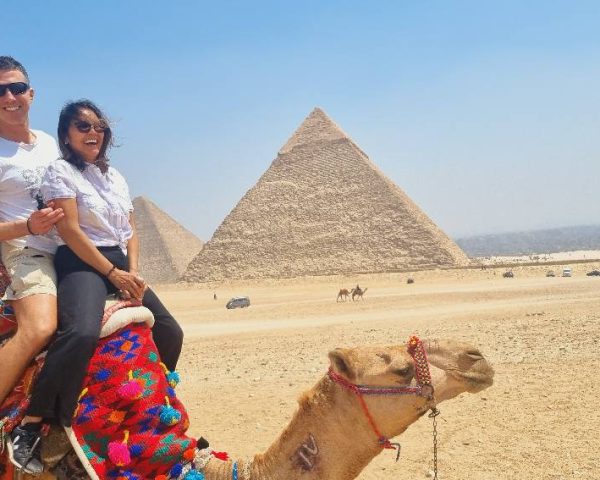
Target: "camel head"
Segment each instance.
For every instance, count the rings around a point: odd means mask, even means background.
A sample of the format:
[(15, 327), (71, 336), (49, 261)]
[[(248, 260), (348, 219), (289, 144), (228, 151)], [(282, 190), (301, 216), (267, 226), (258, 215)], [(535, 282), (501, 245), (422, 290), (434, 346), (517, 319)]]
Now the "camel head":
[[(463, 392), (477, 392), (492, 384), (493, 370), (476, 348), (467, 345), (449, 342), (423, 342), (412, 336), (407, 344), (383, 347), (370, 346), (345, 349), (339, 348), (330, 352), (330, 369), (313, 388), (301, 395), (298, 410), (277, 440), (264, 453), (256, 455), (249, 466), (252, 478), (300, 480), (349, 480), (357, 478), (366, 465), (384, 449), (400, 449), (393, 439), (440, 402), (451, 398)], [(206, 476), (207, 479), (231, 479), (231, 470), (227, 470), (225, 476)]]
[[(365, 407), (354, 397), (361, 396), (380, 434), (386, 438), (391, 438), (401, 433), (411, 424), (430, 409), (441, 402), (455, 397), (463, 392), (476, 393), (490, 386), (493, 382), (493, 369), (477, 348), (467, 344), (450, 341), (422, 341), (429, 369), (420, 366), (408, 344), (382, 347), (369, 346), (346, 349), (339, 348), (330, 352), (331, 370), (336, 378), (341, 378), (338, 395), (350, 397), (341, 401), (355, 402), (363, 412), (365, 428), (373, 433), (374, 429), (364, 413)], [(425, 375), (430, 376), (433, 394), (430, 387), (419, 388), (419, 379)], [(345, 383), (360, 387), (360, 392), (344, 386)]]
[(438, 403), (454, 397), (464, 392), (477, 393), (492, 385), (494, 373), (493, 369), (478, 349), (469, 344), (448, 340), (431, 340), (425, 342), (426, 349), (435, 391), (435, 398)]

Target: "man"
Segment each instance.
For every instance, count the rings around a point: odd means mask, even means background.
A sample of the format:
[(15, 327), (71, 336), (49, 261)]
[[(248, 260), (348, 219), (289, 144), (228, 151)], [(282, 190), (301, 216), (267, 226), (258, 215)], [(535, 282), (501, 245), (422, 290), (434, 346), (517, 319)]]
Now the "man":
[[(39, 191), (41, 179), (48, 164), (60, 156), (54, 138), (41, 131), (29, 129), (29, 110), (35, 94), (29, 83), (28, 75), (22, 64), (8, 56), (0, 56), (0, 223), (1, 259), (12, 279), (3, 299), (12, 303), (18, 324), (17, 334), (0, 349), (0, 403), (4, 400), (32, 358), (42, 350), (56, 330), (57, 318), (56, 293), (56, 281), (53, 263), (53, 254), (56, 249), (56, 242), (49, 233), (55, 223), (64, 216), (62, 210), (43, 205)], [(39, 432), (30, 432), (25, 428), (17, 427), (9, 453), (12, 462), (28, 473), (39, 474), (44, 469), (38, 459), (33, 458), (39, 447), (28, 443), (29, 439), (38, 437)]]

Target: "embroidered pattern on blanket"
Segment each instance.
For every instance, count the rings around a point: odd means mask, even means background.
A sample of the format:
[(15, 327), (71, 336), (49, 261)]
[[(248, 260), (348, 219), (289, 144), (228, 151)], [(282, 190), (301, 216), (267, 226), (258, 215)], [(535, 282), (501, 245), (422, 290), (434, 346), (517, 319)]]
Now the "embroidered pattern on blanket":
[(150, 329), (146, 325), (133, 324), (101, 340), (91, 361), (69, 435), (72, 443), (76, 438), (78, 455), (85, 458), (84, 465), (88, 471), (91, 467), (99, 478), (137, 480), (154, 479), (161, 476), (171, 477), (174, 469), (179, 471), (193, 459), (196, 451), (196, 440), (185, 435), (189, 424), (187, 413), (175, 394), (174, 387), (178, 379), (176, 375), (167, 371), (160, 362)]

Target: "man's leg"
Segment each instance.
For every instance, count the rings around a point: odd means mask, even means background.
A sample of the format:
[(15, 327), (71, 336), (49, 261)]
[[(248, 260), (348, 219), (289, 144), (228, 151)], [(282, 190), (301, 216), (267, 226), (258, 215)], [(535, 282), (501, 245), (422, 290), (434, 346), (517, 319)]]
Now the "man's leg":
[(14, 429), (7, 444), (10, 461), (30, 474), (39, 474), (43, 469), (39, 446), (41, 422), (42, 418), (52, 419), (64, 426), (70, 426), (88, 364), (97, 344), (106, 294), (106, 287), (101, 277), (94, 272), (77, 271), (65, 275), (61, 280), (58, 290), (58, 307), (60, 318), (56, 339), (51, 344), (42, 369), (35, 383), (31, 396), (31, 401), (22, 424)]
[(0, 350), (0, 362), (2, 366), (0, 378), (0, 404), (10, 392), (19, 379), (28, 364), (43, 348), (49, 341), (56, 330), (57, 316), (56, 296), (48, 294), (36, 294), (21, 299), (12, 301), (18, 324), (18, 330), (14, 337), (7, 342)]

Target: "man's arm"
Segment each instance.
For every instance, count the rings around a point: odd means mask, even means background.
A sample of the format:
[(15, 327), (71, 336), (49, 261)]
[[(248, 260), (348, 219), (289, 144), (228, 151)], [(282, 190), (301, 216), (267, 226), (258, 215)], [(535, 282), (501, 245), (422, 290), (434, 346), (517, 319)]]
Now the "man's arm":
[(50, 206), (33, 212), (27, 220), (18, 220), (6, 222), (0, 222), (0, 241), (12, 240), (18, 238), (32, 234), (37, 235), (47, 233), (54, 225), (54, 224), (65, 216), (61, 208), (53, 209), (53, 205)]

